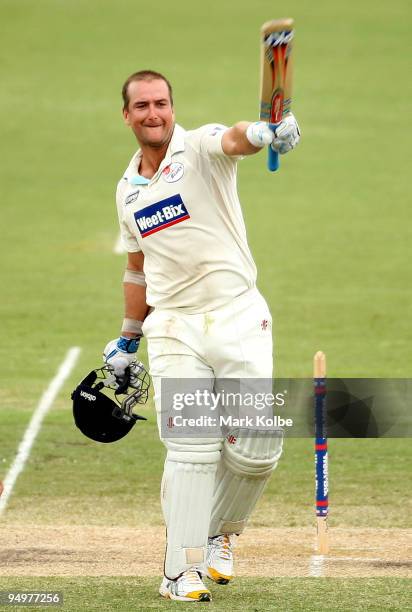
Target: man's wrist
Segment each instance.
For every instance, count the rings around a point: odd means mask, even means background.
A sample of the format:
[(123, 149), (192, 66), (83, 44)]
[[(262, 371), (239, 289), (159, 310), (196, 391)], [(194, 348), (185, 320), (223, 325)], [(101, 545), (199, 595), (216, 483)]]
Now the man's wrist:
[(266, 122), (259, 121), (250, 124), (246, 130), (245, 135), (250, 144), (255, 147), (259, 149), (271, 143), (275, 135)]
[(123, 321), (121, 335), (127, 338), (139, 338), (143, 336), (142, 328), (143, 322), (139, 320), (125, 317)]

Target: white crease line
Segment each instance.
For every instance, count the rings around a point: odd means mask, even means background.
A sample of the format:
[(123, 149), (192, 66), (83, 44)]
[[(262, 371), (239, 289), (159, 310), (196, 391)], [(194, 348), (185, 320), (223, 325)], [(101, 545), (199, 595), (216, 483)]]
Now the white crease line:
[(115, 254), (119, 255), (127, 253), (123, 246), (123, 244), (121, 240), (121, 237), (120, 232), (119, 234), (114, 247), (113, 250), (114, 254)]
[(325, 555), (313, 555), (310, 557), (309, 570), (309, 575), (313, 577), (322, 577), (324, 574), (324, 565)]
[(386, 560), (381, 558), (359, 557), (352, 557), (348, 556), (344, 557), (333, 556), (333, 557), (328, 556), (326, 559), (328, 561), (346, 561), (367, 562), (381, 562)]
[(332, 562), (345, 562), (349, 561), (354, 562), (362, 562), (366, 563), (379, 562), (385, 562), (385, 560), (381, 558), (361, 557), (342, 556), (342, 557), (337, 556), (315, 555), (310, 556), (309, 571), (309, 575), (312, 577), (323, 577), (324, 575), (325, 563)]
[(31, 449), (41, 427), (44, 418), (65, 381), (71, 372), (78, 358), (81, 351), (80, 347), (71, 347), (68, 352), (56, 375), (51, 381), (48, 387), (42, 396), (33, 414), (29, 424), (20, 443), (15, 459), (4, 480), (4, 490), (0, 498), (0, 515), (5, 510), (7, 503), (19, 474), (21, 473), (30, 454)]

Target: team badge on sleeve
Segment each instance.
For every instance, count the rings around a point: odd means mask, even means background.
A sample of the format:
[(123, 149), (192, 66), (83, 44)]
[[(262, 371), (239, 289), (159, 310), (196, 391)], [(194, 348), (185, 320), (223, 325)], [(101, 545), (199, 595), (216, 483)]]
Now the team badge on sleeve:
[(218, 125), (215, 125), (210, 133), (211, 136), (215, 136), (220, 132), (225, 129), (224, 126)]
[(175, 195), (148, 206), (134, 213), (134, 217), (142, 238), (144, 238), (152, 234), (186, 220), (191, 218), (179, 193)]

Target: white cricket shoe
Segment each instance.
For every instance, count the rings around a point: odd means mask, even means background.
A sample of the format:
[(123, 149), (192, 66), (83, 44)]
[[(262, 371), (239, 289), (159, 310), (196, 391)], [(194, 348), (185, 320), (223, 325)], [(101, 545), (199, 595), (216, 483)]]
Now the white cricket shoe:
[(226, 584), (234, 577), (233, 560), (233, 554), (234, 536), (226, 534), (208, 538), (208, 544), (206, 560), (206, 575), (218, 584)]
[(212, 599), (210, 591), (205, 586), (198, 571), (191, 569), (181, 574), (179, 577), (173, 580), (164, 577), (159, 589), (159, 593), (167, 599), (191, 602), (208, 602)]

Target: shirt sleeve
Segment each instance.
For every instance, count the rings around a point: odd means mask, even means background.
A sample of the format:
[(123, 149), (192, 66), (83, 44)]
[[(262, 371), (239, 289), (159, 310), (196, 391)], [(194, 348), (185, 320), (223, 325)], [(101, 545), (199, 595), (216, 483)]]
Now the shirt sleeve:
[(222, 146), (222, 139), (225, 132), (229, 129), (227, 126), (220, 124), (209, 124), (200, 128), (201, 133), (200, 138), (200, 152), (207, 155), (211, 158), (224, 158), (234, 163), (242, 159), (245, 156), (230, 156), (224, 153)]
[(141, 250), (136, 238), (130, 230), (128, 225), (125, 219), (124, 213), (124, 209), (123, 178), (119, 183), (117, 187), (116, 194), (116, 201), (118, 217), (120, 229), (120, 237), (122, 245), (127, 252), (140, 252)]
[(228, 128), (226, 126), (219, 124), (209, 124), (200, 129), (200, 149), (201, 153), (211, 156), (225, 156), (222, 147), (222, 139), (223, 135)]

